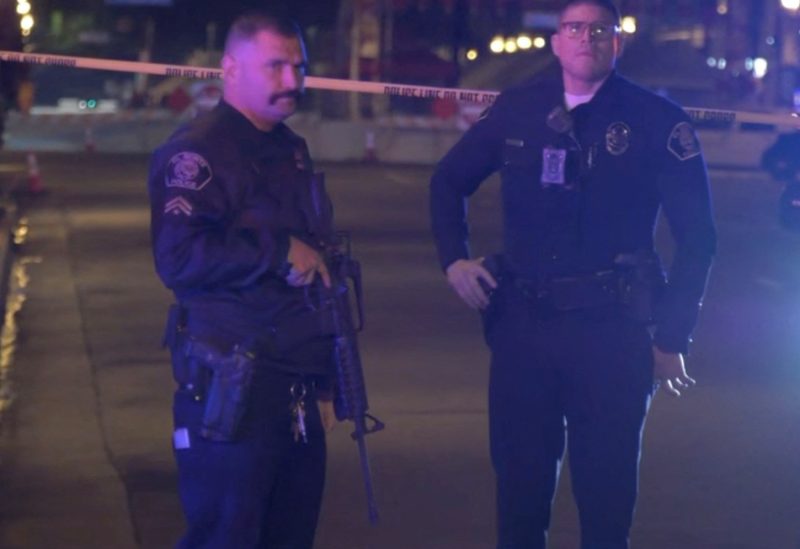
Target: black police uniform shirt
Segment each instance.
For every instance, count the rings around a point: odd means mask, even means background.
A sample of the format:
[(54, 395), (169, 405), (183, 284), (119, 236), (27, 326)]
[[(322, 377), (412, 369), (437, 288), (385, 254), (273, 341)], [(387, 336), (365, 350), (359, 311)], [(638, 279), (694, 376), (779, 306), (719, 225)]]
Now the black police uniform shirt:
[[(303, 206), (309, 204), (310, 180), (313, 168), (305, 141), (281, 123), (269, 132), (261, 132), (237, 110), (222, 101), (217, 107), (180, 128), (152, 156), (148, 183), (151, 203), (151, 232), (156, 270), (164, 284), (192, 314), (204, 315), (209, 322), (236, 328), (243, 340), (267, 342), (269, 332), (308, 312), (309, 304), (305, 289), (290, 287), (285, 281), (290, 234), (311, 242), (319, 241), (308, 229), (313, 225)], [(326, 373), (331, 352), (329, 337), (304, 343), (287, 356), (272, 356), (281, 366), (309, 373)]]
[(612, 268), (616, 255), (654, 249), (653, 235), (659, 208), (666, 214), (676, 245), (668, 286), (657, 321), (654, 343), (665, 352), (687, 352), (689, 337), (696, 320), (716, 242), (705, 163), (688, 115), (675, 104), (639, 87), (613, 72), (590, 101), (565, 112), (563, 78), (551, 74), (502, 93), (493, 105), (439, 163), (431, 181), (432, 229), (443, 269), (456, 260), (469, 257), (466, 200), (492, 172), (501, 171), (505, 260), (513, 276), (539, 281), (553, 276), (589, 273)]

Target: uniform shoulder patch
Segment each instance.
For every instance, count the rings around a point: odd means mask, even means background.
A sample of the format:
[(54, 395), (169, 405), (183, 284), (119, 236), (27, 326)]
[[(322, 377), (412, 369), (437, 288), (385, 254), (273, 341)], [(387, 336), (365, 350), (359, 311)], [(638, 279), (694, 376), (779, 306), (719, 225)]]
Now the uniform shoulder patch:
[(178, 153), (171, 157), (168, 163), (166, 173), (166, 186), (198, 191), (202, 189), (212, 178), (212, 171), (209, 163), (204, 157), (197, 153), (185, 151)]
[(701, 154), (700, 144), (693, 127), (689, 122), (680, 122), (674, 127), (669, 136), (667, 144), (668, 150), (681, 161), (685, 161)]

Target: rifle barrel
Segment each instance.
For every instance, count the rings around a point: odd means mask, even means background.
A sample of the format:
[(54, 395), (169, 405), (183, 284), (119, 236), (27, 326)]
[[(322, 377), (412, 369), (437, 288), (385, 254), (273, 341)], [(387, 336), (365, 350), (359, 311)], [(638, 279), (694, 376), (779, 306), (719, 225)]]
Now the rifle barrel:
[(375, 498), (365, 436), (366, 436), (365, 418), (362, 416), (359, 418), (355, 418), (354, 422), (356, 430), (354, 437), (358, 445), (359, 458), (363, 477), (366, 495), (369, 523), (375, 526), (379, 521), (379, 512)]

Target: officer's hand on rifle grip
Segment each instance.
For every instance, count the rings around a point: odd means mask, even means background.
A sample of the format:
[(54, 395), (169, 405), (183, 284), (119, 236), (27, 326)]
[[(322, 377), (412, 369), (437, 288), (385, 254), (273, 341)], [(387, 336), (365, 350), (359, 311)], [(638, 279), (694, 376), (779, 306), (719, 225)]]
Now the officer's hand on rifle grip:
[(291, 267), (289, 274), (286, 276), (286, 280), (289, 285), (296, 287), (306, 286), (312, 284), (318, 272), (321, 277), (325, 286), (330, 288), (331, 284), (330, 275), (321, 254), (301, 240), (291, 236), (289, 236), (290, 244), (287, 260)]
[(457, 260), (448, 266), (446, 273), (449, 284), (466, 304), (473, 309), (485, 309), (489, 304), (489, 296), (482, 283), (490, 289), (497, 289), (497, 282), (491, 274), (482, 264), (482, 258), (471, 260), (463, 259)]

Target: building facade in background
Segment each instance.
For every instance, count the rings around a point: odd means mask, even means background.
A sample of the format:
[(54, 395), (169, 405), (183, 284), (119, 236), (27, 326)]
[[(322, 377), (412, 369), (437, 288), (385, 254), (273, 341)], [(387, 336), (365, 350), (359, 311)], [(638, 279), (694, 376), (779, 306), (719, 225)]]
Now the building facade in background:
[[(451, 86), (501, 87), (513, 83), (514, 76), (529, 74), (548, 62), (550, 37), (560, 1), (549, 0), (273, 0), (268, 5), (281, 7), (300, 20), (306, 32), (315, 75)], [(627, 33), (628, 51), (622, 59), (624, 69), (650, 86), (685, 101), (718, 101), (720, 107), (740, 106), (768, 109), (792, 109), (800, 84), (799, 12), (782, 6), (789, 0), (618, 0), (621, 11), (635, 23), (635, 32)], [(28, 46), (36, 51), (130, 59), (148, 58), (156, 62), (181, 63), (199, 59), (198, 52), (219, 50), (227, 24), (238, 11), (264, 4), (262, 0), (243, 0), (228, 2), (199, 2), (195, 0), (172, 0), (160, 7), (143, 0), (29, 0), (37, 23), (28, 39)], [(350, 104), (335, 106), (331, 112), (368, 113), (373, 108), (349, 97)], [(650, 74), (651, 66), (668, 64), (668, 69)], [(491, 52), (503, 40), (500, 53)], [(514, 44), (522, 36), (521, 47)]]

